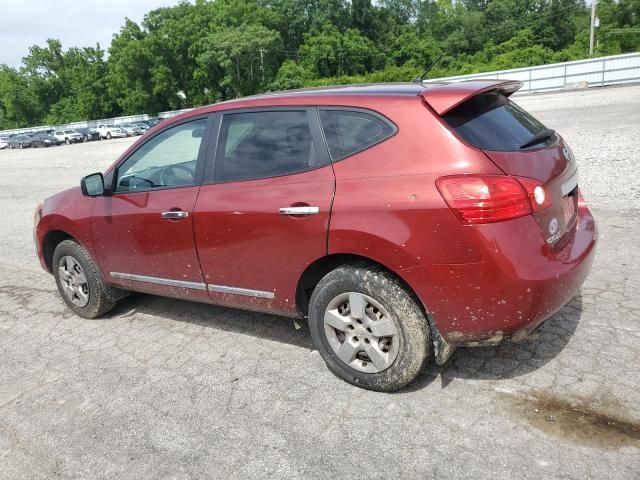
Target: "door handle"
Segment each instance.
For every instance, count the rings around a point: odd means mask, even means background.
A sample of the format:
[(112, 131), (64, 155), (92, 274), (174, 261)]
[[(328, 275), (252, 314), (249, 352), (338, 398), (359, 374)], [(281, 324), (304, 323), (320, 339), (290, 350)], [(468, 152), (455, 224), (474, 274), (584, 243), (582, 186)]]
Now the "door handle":
[(294, 206), (290, 207), (284, 207), (279, 209), (279, 213), (283, 215), (291, 215), (298, 216), (318, 214), (320, 210), (318, 206)]
[(161, 217), (164, 219), (179, 219), (186, 218), (189, 216), (189, 212), (185, 211), (167, 211), (161, 213)]

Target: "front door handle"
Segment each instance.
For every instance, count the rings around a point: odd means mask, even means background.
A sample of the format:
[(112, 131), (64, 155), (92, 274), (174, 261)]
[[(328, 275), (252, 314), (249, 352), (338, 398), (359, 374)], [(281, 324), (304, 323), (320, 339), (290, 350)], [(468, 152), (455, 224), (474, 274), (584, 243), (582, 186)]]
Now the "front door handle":
[(161, 217), (164, 219), (181, 219), (186, 218), (189, 216), (189, 212), (185, 211), (167, 211), (161, 213)]
[(318, 206), (292, 206), (288, 207), (284, 207), (279, 209), (279, 213), (283, 215), (291, 215), (298, 216), (318, 214), (320, 210)]

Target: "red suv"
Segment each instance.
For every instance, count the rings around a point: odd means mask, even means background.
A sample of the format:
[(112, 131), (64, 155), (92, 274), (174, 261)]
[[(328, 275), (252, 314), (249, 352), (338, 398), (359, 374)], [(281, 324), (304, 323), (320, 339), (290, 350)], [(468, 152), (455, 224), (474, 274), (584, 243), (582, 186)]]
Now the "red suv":
[(106, 313), (130, 290), (308, 319), (314, 343), (331, 371), (352, 384), (375, 390), (396, 390), (414, 379), (430, 358), (442, 365), (457, 346), (491, 345), (525, 337), (573, 297), (588, 274), (595, 254), (596, 226), (578, 188), (577, 165), (565, 141), (507, 98), (520, 87), (519, 82), (482, 80), (448, 84), (396, 84), (338, 87), (264, 95), (199, 108), (162, 123), (141, 137), (105, 173), (86, 176), (79, 187), (49, 197), (36, 211), (35, 237), (41, 265), (54, 275), (63, 300), (76, 314), (89, 319)]

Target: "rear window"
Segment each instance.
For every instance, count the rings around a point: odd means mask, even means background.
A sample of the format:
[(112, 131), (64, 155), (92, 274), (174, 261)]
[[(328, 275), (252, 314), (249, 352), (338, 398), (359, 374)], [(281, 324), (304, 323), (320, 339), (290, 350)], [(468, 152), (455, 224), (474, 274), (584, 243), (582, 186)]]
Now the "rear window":
[(320, 117), (323, 129), (331, 155), (333, 160), (339, 160), (363, 150), (388, 138), (396, 132), (395, 126), (378, 115), (357, 110), (335, 109), (337, 110), (320, 110)]
[[(443, 116), (444, 120), (467, 142), (481, 149), (499, 151), (519, 151), (520, 147), (546, 127), (520, 107), (511, 101), (503, 94), (496, 92), (489, 92), (476, 96), (452, 110)], [(553, 143), (556, 135), (534, 146), (536, 148)]]

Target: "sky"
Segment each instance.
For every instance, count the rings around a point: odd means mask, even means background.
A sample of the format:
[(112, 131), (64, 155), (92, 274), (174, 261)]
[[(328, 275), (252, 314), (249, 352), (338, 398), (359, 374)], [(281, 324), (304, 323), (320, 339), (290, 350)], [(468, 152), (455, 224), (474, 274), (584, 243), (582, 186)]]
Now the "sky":
[(118, 32), (127, 17), (139, 23), (147, 12), (156, 8), (178, 4), (179, 0), (83, 0), (3, 0), (0, 9), (0, 64), (5, 63), (13, 67), (19, 67), (23, 57), (28, 55), (30, 46), (35, 44), (44, 45), (48, 38), (60, 39), (64, 50), (73, 47), (93, 46), (98, 42), (105, 51), (109, 46), (113, 34)]

